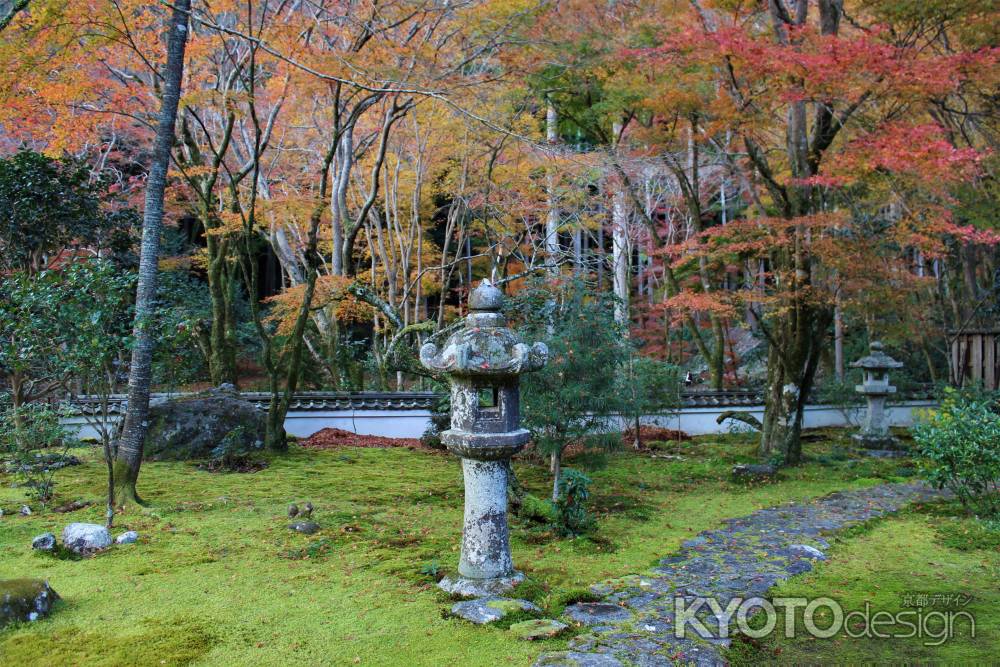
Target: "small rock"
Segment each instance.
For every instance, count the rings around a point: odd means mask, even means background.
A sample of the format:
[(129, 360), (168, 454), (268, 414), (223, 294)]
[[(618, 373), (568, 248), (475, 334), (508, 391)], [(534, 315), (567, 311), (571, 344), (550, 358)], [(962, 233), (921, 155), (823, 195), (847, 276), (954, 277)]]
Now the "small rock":
[(288, 509), (288, 517), (292, 518), (296, 517), (299, 513), (299, 507), (295, 504), (291, 504)]
[(789, 547), (789, 550), (804, 557), (821, 560), (826, 560), (825, 554), (817, 548), (808, 545), (800, 544), (794, 544)]
[(62, 533), (62, 540), (65, 547), (79, 554), (87, 554), (107, 548), (112, 544), (111, 536), (106, 527), (97, 524), (81, 523), (72, 523), (65, 527)]
[(29, 506), (25, 505), (22, 505), (20, 509), (20, 514), (23, 516), (28, 516), (32, 515), (32, 511)]
[(139, 535), (136, 531), (126, 531), (115, 538), (115, 543), (120, 545), (123, 544), (131, 544), (137, 542)]
[(526, 600), (494, 597), (487, 597), (460, 602), (452, 606), (451, 611), (455, 615), (477, 624), (484, 624), (499, 620), (509, 613), (520, 611), (532, 611), (537, 612), (541, 611), (537, 606)]
[(509, 631), (519, 639), (526, 640), (534, 640), (551, 638), (556, 636), (569, 626), (556, 620), (552, 619), (532, 619), (522, 622), (513, 624), (509, 627)]
[(55, 535), (49, 532), (47, 532), (35, 537), (32, 541), (32, 548), (37, 550), (50, 551), (54, 549), (56, 544), (56, 539)]
[(629, 610), (614, 604), (604, 603), (578, 603), (566, 607), (564, 615), (573, 620), (588, 626), (619, 622), (629, 619), (632, 615)]
[(311, 502), (306, 502), (303, 507), (301, 512), (301, 516), (307, 518), (311, 517), (314, 508)]
[(0, 581), (0, 628), (12, 622), (23, 621), (31, 622), (48, 615), (54, 602), (60, 599), (54, 590), (50, 587), (46, 581), (34, 579), (14, 579)]
[(298, 522), (288, 525), (289, 529), (298, 532), (306, 534), (312, 534), (319, 530), (320, 526), (314, 522), (309, 521), (305, 522)]
[(733, 481), (740, 482), (766, 481), (770, 481), (776, 478), (778, 471), (774, 465), (768, 464), (739, 464), (733, 468), (731, 474)]

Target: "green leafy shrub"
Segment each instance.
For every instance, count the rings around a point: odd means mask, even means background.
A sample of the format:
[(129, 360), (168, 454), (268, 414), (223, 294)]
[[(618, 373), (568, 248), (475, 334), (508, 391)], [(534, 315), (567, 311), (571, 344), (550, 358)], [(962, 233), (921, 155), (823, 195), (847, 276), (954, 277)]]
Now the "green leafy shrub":
[(615, 300), (606, 293), (593, 290), (583, 280), (573, 279), (563, 283), (548, 281), (530, 281), (526, 287), (508, 300), (505, 313), (512, 325), (526, 342), (544, 341), (549, 349), (548, 363), (541, 369), (523, 376), (521, 384), (521, 413), (523, 425), (532, 432), (536, 452), (551, 458), (553, 475), (553, 502), (559, 497), (562, 457), (568, 445), (578, 445), (587, 451), (609, 451), (621, 446), (621, 435), (608, 430), (608, 417), (622, 413), (620, 387), (615, 377), (626, 358), (625, 331), (613, 318)]
[(924, 470), (925, 477), (937, 488), (946, 488), (953, 492), (967, 510), (982, 516), (997, 516), (1000, 511), (997, 495), (1000, 476), (1000, 415), (995, 411), (996, 403), (992, 398), (959, 393), (952, 390), (946, 393), (940, 409), (932, 412), (927, 419), (914, 427), (913, 435), (920, 452), (926, 459)]
[(441, 568), (437, 559), (436, 559), (424, 564), (420, 569), (420, 574), (436, 581), (439, 581), (442, 577)]
[(583, 534), (592, 528), (594, 524), (593, 518), (587, 510), (586, 503), (589, 498), (590, 478), (578, 471), (568, 468), (563, 470), (562, 474), (559, 480), (559, 492), (558, 499), (555, 503), (555, 516), (554, 527), (558, 533), (564, 536), (573, 536)]
[(53, 496), (55, 471), (71, 462), (72, 457), (65, 455), (68, 448), (78, 442), (66, 430), (60, 422), (62, 411), (45, 404), (27, 404), (16, 408), (11, 407), (0, 413), (0, 450), (4, 453), (6, 461), (5, 466), (6, 471), (13, 474), (17, 485), (26, 489), (29, 497), (44, 503)]

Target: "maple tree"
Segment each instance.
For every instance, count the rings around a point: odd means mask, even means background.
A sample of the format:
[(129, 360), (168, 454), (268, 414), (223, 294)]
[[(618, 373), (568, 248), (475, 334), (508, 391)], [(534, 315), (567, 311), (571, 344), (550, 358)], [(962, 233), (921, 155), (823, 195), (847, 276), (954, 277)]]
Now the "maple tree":
[[(758, 267), (753, 281), (741, 289), (711, 292), (689, 288), (667, 301), (674, 308), (732, 314), (748, 304), (750, 317), (768, 343), (768, 371), (761, 453), (779, 452), (790, 464), (799, 461), (803, 410), (811, 392), (836, 303), (862, 294), (872, 295), (879, 284), (905, 291), (920, 282), (901, 261), (900, 248), (918, 248), (928, 256), (942, 251), (947, 238), (968, 239), (971, 232), (952, 221), (947, 207), (948, 187), (975, 177), (980, 155), (947, 142), (926, 118), (928, 101), (958, 91), (967, 82), (996, 76), (997, 50), (987, 48), (953, 54), (936, 53), (926, 47), (938, 34), (890, 29), (862, 7), (851, 7), (851, 22), (845, 21), (845, 3), (832, 0), (771, 1), (767, 8), (721, 3), (692, 3), (689, 20), (663, 31), (656, 46), (634, 50), (637, 67), (659, 78), (676, 71), (699, 72), (712, 94), (715, 113), (710, 126), (696, 139), (727, 154), (734, 170), (741, 172), (752, 214), (727, 225), (702, 230), (694, 238), (668, 248), (670, 270), (707, 263), (722, 270), (735, 263)], [(905, 213), (881, 216), (875, 208), (895, 200)], [(738, 150), (722, 145), (720, 131), (739, 145)], [(873, 187), (882, 190), (876, 201), (869, 199)]]
[[(189, 272), (207, 288), (211, 317), (197, 323), (213, 383), (241, 381), (238, 303), (247, 302), (262, 354), (247, 364), (261, 368), (273, 398), (269, 442), (280, 449), (282, 407), (301, 384), (338, 389), (409, 387), (424, 382), (412, 345), (450, 324), (475, 279), (491, 275), (513, 292), (539, 271), (555, 284), (571, 278), (614, 294), (614, 315), (647, 354), (706, 368), (710, 387), (741, 381), (733, 338), (765, 340), (768, 358), (762, 455), (798, 460), (802, 413), (834, 338), (836, 376), (844, 380), (843, 330), (894, 336), (921, 351), (932, 379), (941, 367), (949, 330), (990, 322), (998, 262), (995, 248), (997, 12), (990, 2), (824, 0), (591, 2), (353, 2), (309, 6), (277, 0), (207, 3), (193, 0), (164, 217), (188, 236), (183, 256), (168, 258), (160, 268)], [(123, 200), (136, 205), (145, 188), (149, 145), (164, 89), (162, 25), (171, 8), (129, 0), (31, 0), (4, 19), (0, 79), (0, 146), (6, 152), (23, 145), (81, 160)]]

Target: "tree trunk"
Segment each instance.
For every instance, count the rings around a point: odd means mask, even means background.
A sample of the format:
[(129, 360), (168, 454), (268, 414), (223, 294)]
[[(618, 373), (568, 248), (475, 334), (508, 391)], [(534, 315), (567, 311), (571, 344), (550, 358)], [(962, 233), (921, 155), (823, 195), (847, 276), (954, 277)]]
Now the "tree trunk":
[(212, 317), (209, 339), (210, 343), (209, 372), (212, 383), (216, 386), (225, 383), (237, 384), (236, 363), (235, 319), (233, 303), (233, 294), (234, 284), (227, 264), (228, 244), (209, 236), (207, 242), (209, 258), (209, 264), (207, 273)]
[(553, 479), (552, 502), (554, 503), (558, 501), (559, 497), (559, 483), (561, 475), (561, 464), (562, 450), (561, 448), (552, 453), (552, 469)]
[[(560, 271), (558, 266), (560, 253), (559, 232), (559, 224), (560, 214), (558, 206), (556, 192), (557, 170), (553, 165), (548, 169), (547, 178), (547, 210), (545, 232), (545, 256), (548, 274), (553, 277), (559, 276)], [(547, 107), (546, 122), (546, 136), (548, 145), (553, 148), (558, 141), (557, 123), (558, 117), (554, 105), (550, 102)], [(549, 155), (552, 161), (553, 156)]]
[(768, 359), (768, 382), (765, 397), (765, 417), (762, 429), (760, 451), (763, 458), (780, 451), (785, 464), (796, 465), (802, 461), (801, 436), (805, 406), (814, 384), (823, 346), (827, 340), (828, 329), (833, 319), (833, 308), (798, 304), (797, 315), (786, 322), (781, 322), (781, 329), (772, 331)]
[(843, 317), (842, 310), (838, 304), (835, 309), (834, 322), (834, 336), (835, 376), (839, 382), (844, 382), (845, 378), (845, 370), (844, 349), (843, 345), (844, 337)]
[(140, 502), (136, 489), (147, 428), (153, 344), (152, 328), (157, 288), (157, 276), (166, 179), (174, 135), (182, 78), (190, 8), (190, 0), (177, 0), (170, 15), (167, 60), (164, 76), (165, 83), (146, 191), (133, 333), (135, 338), (130, 367), (127, 408), (113, 472), (118, 501), (123, 504), (130, 500)]

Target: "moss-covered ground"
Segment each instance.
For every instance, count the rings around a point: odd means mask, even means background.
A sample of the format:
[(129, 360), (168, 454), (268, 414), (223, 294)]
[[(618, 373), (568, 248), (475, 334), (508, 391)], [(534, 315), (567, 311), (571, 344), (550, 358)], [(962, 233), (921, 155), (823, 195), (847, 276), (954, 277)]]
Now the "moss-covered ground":
[[(899, 517), (851, 530), (836, 539), (828, 561), (817, 565), (813, 571), (780, 584), (770, 591), (771, 597), (830, 597), (842, 605), (846, 620), (840, 632), (828, 638), (812, 638), (803, 629), (802, 609), (798, 609), (794, 623), (799, 630), (789, 639), (780, 630), (759, 641), (738, 638), (728, 656), (734, 664), (923, 664), (976, 665), (997, 664), (1000, 647), (1000, 532), (964, 515), (957, 505), (945, 503), (904, 511)], [(821, 607), (814, 617), (818, 628), (830, 628), (834, 621), (832, 612)], [(776, 627), (785, 628), (786, 618), (779, 610)], [(874, 626), (862, 615), (848, 616), (851, 612), (866, 611)], [(872, 636), (872, 629), (882, 636)]]
[[(31, 537), (47, 530), (58, 534), (68, 521), (101, 522), (102, 466), (95, 451), (76, 452), (86, 463), (57, 472), (55, 506), (74, 498), (96, 501), (89, 507), (64, 515), (37, 507), (31, 517), (11, 516), (25, 497), (4, 478), (0, 495), (0, 578), (45, 577), (64, 600), (49, 619), (0, 631), (0, 665), (323, 665), (327, 664), (528, 665), (541, 651), (563, 648), (564, 638), (531, 643), (518, 640), (503, 628), (528, 617), (514, 616), (493, 627), (479, 627), (446, 616), (450, 602), (434, 585), (434, 577), (456, 567), (462, 511), (461, 469), (457, 459), (446, 454), (402, 449), (349, 449), (316, 451), (294, 448), (256, 474), (207, 473), (188, 463), (145, 463), (139, 489), (150, 504), (117, 517), (117, 530), (137, 529), (142, 539), (83, 560), (63, 560), (30, 550)], [(727, 472), (736, 461), (751, 461), (752, 444), (738, 437), (721, 437), (663, 446), (658, 456), (681, 456), (680, 460), (623, 452), (608, 456), (605, 466), (591, 471), (598, 530), (590, 537), (558, 539), (543, 526), (515, 520), (512, 529), (514, 560), (530, 579), (519, 591), (553, 616), (596, 581), (645, 570), (699, 531), (717, 526), (719, 521), (784, 501), (809, 499), (835, 490), (903, 479), (913, 473), (912, 464), (857, 458), (829, 439), (807, 444), (811, 462), (787, 471), (779, 483), (748, 488), (730, 483)], [(992, 584), (992, 593), (976, 598), (986, 618), (975, 640), (963, 637), (950, 645), (956, 656), (983, 656), (996, 645), (996, 547), (962, 551), (939, 541), (942, 517), (910, 513), (838, 544), (829, 563), (788, 585), (858, 596), (908, 589), (979, 590)], [(742, 646), (733, 655), (756, 660), (799, 655), (804, 662), (934, 657), (911, 642), (912, 653), (900, 653), (888, 643), (860, 649), (852, 642)], [(304, 536), (288, 530), (287, 506), (311, 500), (321, 532)], [(550, 485), (546, 466), (526, 460), (516, 463), (518, 477), (531, 493), (544, 498)]]

